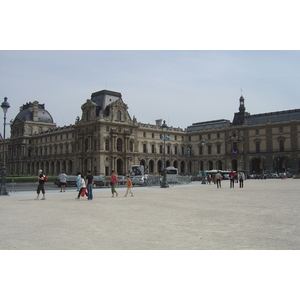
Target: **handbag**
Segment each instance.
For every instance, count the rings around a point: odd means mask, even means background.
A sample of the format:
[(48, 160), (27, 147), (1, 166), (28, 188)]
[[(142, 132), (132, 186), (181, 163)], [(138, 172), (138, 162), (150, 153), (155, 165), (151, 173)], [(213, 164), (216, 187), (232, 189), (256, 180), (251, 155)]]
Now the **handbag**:
[(81, 197), (84, 197), (86, 194), (86, 188), (84, 188), (81, 193)]

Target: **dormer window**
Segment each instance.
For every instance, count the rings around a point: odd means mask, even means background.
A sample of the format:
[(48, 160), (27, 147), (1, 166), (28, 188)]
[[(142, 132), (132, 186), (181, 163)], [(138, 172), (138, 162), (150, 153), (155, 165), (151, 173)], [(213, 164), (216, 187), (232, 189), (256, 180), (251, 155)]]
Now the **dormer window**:
[(117, 112), (117, 121), (121, 121), (121, 112), (119, 109)]

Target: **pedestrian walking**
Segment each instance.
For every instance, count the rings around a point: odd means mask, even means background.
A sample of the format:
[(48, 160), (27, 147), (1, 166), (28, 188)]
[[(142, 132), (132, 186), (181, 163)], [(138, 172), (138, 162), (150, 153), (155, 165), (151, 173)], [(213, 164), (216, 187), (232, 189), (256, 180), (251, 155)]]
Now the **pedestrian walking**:
[[(86, 184), (84, 178), (84, 176), (82, 175), (80, 175), (80, 189), (78, 193), (78, 195), (76, 199), (80, 199), (80, 196), (84, 189), (85, 191), (86, 189)], [(89, 194), (85, 193), (86, 196), (89, 196), (87, 195)]]
[(116, 173), (113, 169), (110, 177), (110, 183), (112, 196), (113, 198), (115, 193), (117, 197), (118, 195), (118, 194), (116, 190), (115, 189), (118, 183), (118, 179), (117, 178)]
[(243, 188), (243, 183), (245, 179), (245, 176), (243, 172), (241, 172), (243, 171), (239, 172), (238, 178), (239, 180), (239, 187), (242, 188)]
[(235, 174), (233, 170), (231, 170), (231, 171), (228, 176), (229, 176), (230, 182), (230, 188), (234, 188), (234, 186)]
[(217, 186), (217, 188), (221, 188), (221, 183), (222, 175), (218, 172), (219, 173), (215, 174), (215, 178)]
[(38, 182), (37, 193), (37, 197), (33, 200), (39, 200), (40, 193), (42, 190), (43, 198), (42, 196), (41, 200), (46, 200), (45, 194), (45, 190), (44, 185), (46, 176), (43, 173), (41, 169), (39, 170), (38, 171)]
[(133, 196), (134, 196), (132, 192), (132, 190), (133, 186), (132, 181), (129, 175), (127, 175), (127, 180), (125, 184), (125, 185), (127, 188), (125, 196), (126, 198), (129, 192), (133, 198)]
[(67, 174), (66, 176), (65, 171), (61, 171), (63, 172), (59, 174), (60, 186), (61, 190), (59, 191), (62, 192), (62, 191), (65, 192), (67, 180)]
[(211, 184), (211, 178), (212, 180), (211, 174), (208, 174), (207, 177), (207, 184)]
[(92, 174), (91, 175), (91, 170), (88, 170), (87, 173), (86, 180), (87, 194), (88, 200), (92, 200), (93, 198), (92, 188), (94, 183), (94, 178)]
[(78, 171), (76, 180), (77, 182), (77, 190), (79, 191), (81, 188), (81, 181), (82, 177), (80, 171), (79, 173)]

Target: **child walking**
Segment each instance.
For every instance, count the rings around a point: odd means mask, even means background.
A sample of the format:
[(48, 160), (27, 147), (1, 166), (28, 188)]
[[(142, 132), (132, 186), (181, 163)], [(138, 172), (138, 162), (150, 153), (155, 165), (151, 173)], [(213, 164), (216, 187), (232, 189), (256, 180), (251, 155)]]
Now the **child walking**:
[[(80, 188), (78, 195), (76, 199), (80, 199), (80, 196), (83, 190), (86, 189), (86, 185), (85, 182), (84, 177), (85, 176), (81, 175)], [(86, 194), (87, 196), (87, 193)]]
[(127, 188), (125, 196), (126, 198), (129, 192), (133, 198), (133, 196), (134, 196), (132, 192), (132, 190), (133, 186), (132, 181), (129, 175), (127, 175), (127, 181), (125, 185), (126, 187), (127, 185)]

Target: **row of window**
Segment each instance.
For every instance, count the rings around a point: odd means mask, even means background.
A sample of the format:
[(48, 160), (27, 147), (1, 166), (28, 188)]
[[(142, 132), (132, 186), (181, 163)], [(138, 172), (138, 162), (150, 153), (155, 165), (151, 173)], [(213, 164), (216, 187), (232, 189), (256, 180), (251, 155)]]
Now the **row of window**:
[[(279, 127), (278, 131), (279, 133), (283, 133), (283, 127)], [(255, 132), (256, 135), (259, 135), (260, 133), (259, 129), (256, 129)]]
[[(283, 152), (285, 148), (284, 147), (284, 140), (279, 140), (279, 151), (282, 152)], [(256, 153), (259, 153), (261, 151), (260, 146), (261, 142), (257, 141), (256, 143), (255, 141)]]

